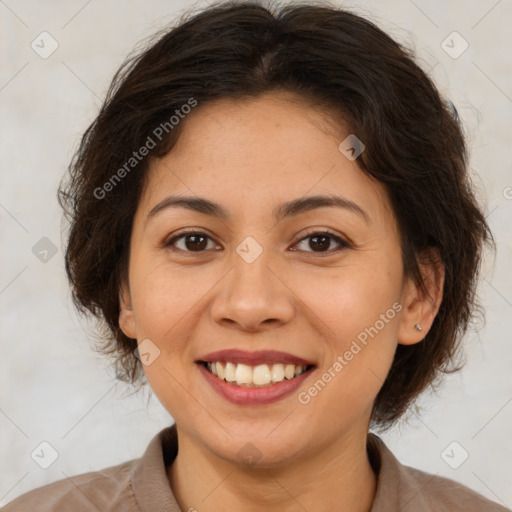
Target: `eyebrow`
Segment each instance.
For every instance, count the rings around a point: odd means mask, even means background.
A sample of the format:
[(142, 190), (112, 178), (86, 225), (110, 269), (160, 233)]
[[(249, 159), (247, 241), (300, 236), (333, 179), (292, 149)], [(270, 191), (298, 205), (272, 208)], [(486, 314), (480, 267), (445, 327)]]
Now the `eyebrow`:
[[(370, 219), (367, 213), (356, 203), (348, 199), (338, 195), (316, 195), (297, 199), (284, 203), (275, 209), (273, 214), (276, 221), (280, 221), (285, 218), (294, 216), (324, 207), (334, 207), (341, 208), (356, 214), (370, 224)], [(160, 202), (152, 208), (147, 217), (146, 222), (161, 212), (169, 208), (184, 208), (198, 213), (215, 217), (227, 221), (231, 216), (228, 210), (219, 204), (204, 198), (187, 196), (169, 196)]]

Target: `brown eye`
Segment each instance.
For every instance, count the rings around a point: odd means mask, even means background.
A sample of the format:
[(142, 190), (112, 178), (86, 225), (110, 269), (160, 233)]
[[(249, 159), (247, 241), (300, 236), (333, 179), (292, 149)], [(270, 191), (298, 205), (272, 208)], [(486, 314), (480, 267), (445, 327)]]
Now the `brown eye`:
[[(214, 243), (209, 236), (204, 233), (200, 232), (187, 232), (175, 237), (165, 244), (167, 246), (172, 246), (182, 251), (187, 252), (202, 252), (208, 249), (210, 249), (213, 247), (208, 247), (208, 242)], [(218, 247), (214, 244), (213, 248)], [(180, 246), (178, 246), (178, 242), (180, 242)]]
[[(295, 246), (303, 245), (302, 251), (316, 253), (331, 253), (341, 249), (350, 247), (349, 243), (330, 232), (314, 232), (300, 240)], [(202, 232), (186, 232), (175, 237), (165, 244), (166, 247), (171, 247), (183, 252), (194, 253), (200, 253), (212, 249), (220, 249), (208, 235)], [(333, 243), (338, 245), (338, 247), (332, 248)]]
[[(340, 248), (348, 248), (350, 245), (345, 241), (339, 237), (329, 232), (315, 232), (303, 238), (299, 242), (296, 246), (303, 244), (303, 248), (306, 252), (329, 253), (339, 249)], [(334, 242), (340, 246), (338, 249), (331, 250), (330, 249), (332, 242)], [(307, 247), (311, 249), (310, 251), (304, 249), (305, 245), (305, 241), (309, 241)]]

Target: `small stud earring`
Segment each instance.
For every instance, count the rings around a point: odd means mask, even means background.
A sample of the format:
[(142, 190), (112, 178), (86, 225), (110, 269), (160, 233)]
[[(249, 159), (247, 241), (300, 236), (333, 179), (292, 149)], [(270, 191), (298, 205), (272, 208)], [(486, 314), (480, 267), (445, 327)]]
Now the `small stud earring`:
[(414, 327), (417, 331), (422, 331), (422, 328), (420, 324), (416, 323)]

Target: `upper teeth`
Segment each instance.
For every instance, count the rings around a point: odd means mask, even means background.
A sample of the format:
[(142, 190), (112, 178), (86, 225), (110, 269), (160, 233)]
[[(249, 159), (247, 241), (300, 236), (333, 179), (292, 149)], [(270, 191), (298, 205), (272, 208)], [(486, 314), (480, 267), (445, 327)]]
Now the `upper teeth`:
[(241, 363), (237, 364), (230, 362), (225, 363), (217, 362), (208, 362), (207, 367), (212, 373), (221, 379), (234, 384), (247, 387), (262, 386), (283, 381), (285, 378), (289, 380), (303, 373), (307, 367), (306, 365), (282, 364), (276, 364), (270, 365), (264, 364), (253, 367)]

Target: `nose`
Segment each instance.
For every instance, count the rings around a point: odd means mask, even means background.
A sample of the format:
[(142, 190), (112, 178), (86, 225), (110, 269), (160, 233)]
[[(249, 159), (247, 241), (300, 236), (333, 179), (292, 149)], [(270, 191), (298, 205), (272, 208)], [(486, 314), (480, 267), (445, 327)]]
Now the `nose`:
[(294, 315), (295, 309), (293, 298), (293, 293), (286, 284), (286, 280), (278, 272), (264, 251), (255, 261), (249, 263), (237, 255), (234, 258), (234, 267), (219, 284), (218, 292), (215, 296), (211, 308), (211, 313), (214, 320), (226, 327), (235, 328), (249, 332), (255, 332), (268, 329), (276, 328), (290, 322)]

